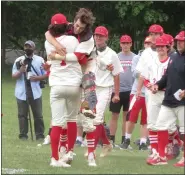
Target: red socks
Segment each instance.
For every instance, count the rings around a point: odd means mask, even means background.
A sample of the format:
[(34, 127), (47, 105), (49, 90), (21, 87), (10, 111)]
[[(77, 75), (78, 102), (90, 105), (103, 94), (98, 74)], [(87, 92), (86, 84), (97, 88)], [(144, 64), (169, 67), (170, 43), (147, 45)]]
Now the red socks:
[(105, 145), (109, 145), (110, 143), (107, 137), (105, 129), (103, 124), (98, 124), (100, 125), (96, 125), (95, 136), (95, 149), (98, 143), (99, 139), (101, 139), (103, 144)]
[(102, 141), (103, 145), (109, 145), (110, 143), (107, 137), (105, 128), (103, 124), (101, 124), (102, 130)]
[(177, 130), (175, 132), (169, 135), (169, 143), (172, 143), (175, 138), (180, 146), (181, 145), (181, 141), (180, 136)]
[(67, 149), (67, 129), (62, 129), (60, 135), (60, 149), (62, 147), (66, 147)]
[(68, 142), (68, 146), (67, 153), (69, 151), (73, 151), (74, 145), (76, 140), (77, 134), (77, 126), (76, 122), (68, 122), (67, 125), (67, 134)]
[(95, 135), (96, 131), (94, 131), (86, 134), (87, 144), (88, 150), (88, 154), (92, 152), (94, 152), (95, 148)]
[(165, 149), (168, 143), (168, 130), (164, 131), (158, 131), (158, 148), (159, 156), (161, 157), (165, 157), (166, 156), (165, 151)]
[(151, 148), (156, 150), (158, 153), (158, 136), (156, 131), (149, 131), (149, 137)]
[(60, 138), (61, 128), (62, 127), (54, 126), (53, 125), (50, 136), (51, 140), (51, 144), (52, 156), (54, 158), (57, 160), (59, 159), (58, 152)]

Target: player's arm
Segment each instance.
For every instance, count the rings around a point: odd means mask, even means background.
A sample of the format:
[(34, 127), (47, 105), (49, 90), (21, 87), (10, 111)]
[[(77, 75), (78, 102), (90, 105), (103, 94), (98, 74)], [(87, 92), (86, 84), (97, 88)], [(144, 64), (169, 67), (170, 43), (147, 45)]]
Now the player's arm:
[(119, 97), (120, 85), (120, 81), (119, 74), (124, 71), (121, 65), (121, 63), (116, 53), (114, 53), (112, 59), (112, 63), (114, 68), (112, 72), (112, 74), (114, 78), (114, 86), (115, 92), (114, 92), (115, 94), (113, 98), (112, 99), (113, 103), (115, 103), (119, 102), (120, 98)]
[(64, 56), (62, 56), (56, 53), (57, 54), (51, 55), (51, 57), (49, 58), (56, 60), (66, 61), (73, 62), (79, 62), (80, 65), (86, 65), (87, 63), (88, 58), (87, 54), (88, 56), (92, 51), (94, 47), (94, 40), (92, 36), (88, 41), (86, 41), (79, 43), (78, 47), (76, 48), (74, 53), (68, 53)]
[(48, 30), (45, 34), (46, 40), (55, 47), (55, 48), (59, 55), (63, 55), (63, 57), (66, 53), (66, 48), (59, 43), (50, 33)]
[(136, 67), (137, 65), (139, 60), (139, 56), (134, 56), (134, 58), (132, 60), (131, 71), (134, 78), (139, 78), (139, 74), (140, 75), (138, 71), (137, 72)]

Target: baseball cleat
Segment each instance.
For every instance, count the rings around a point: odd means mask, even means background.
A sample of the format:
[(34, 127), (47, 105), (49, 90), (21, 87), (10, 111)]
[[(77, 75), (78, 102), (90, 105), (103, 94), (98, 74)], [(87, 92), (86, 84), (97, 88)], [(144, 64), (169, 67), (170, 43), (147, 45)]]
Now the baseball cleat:
[(184, 157), (182, 157), (181, 160), (174, 164), (175, 167), (183, 167), (184, 169), (185, 165), (185, 164), (184, 160), (185, 162)]

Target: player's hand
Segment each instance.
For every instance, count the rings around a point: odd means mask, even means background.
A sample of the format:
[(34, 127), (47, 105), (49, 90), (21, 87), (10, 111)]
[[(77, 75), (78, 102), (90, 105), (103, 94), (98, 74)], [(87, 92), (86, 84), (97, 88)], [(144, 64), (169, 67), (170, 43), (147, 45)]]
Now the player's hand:
[(51, 64), (50, 66), (47, 62), (44, 64), (42, 64), (42, 66), (45, 71), (49, 71), (51, 66)]
[(109, 64), (108, 66), (107, 64), (107, 70), (111, 71), (111, 73), (114, 69), (114, 68), (113, 64)]
[(55, 60), (55, 58), (56, 52), (51, 52), (48, 56), (48, 58), (46, 59), (51, 60)]
[(30, 76), (30, 81), (40, 81), (40, 76)]
[(120, 100), (119, 95), (114, 95), (113, 99), (112, 97), (112, 102), (114, 103), (118, 103)]
[(137, 101), (142, 95), (142, 92), (137, 90), (136, 95), (135, 93), (136, 96)]
[(159, 85), (156, 84), (152, 85), (151, 90), (153, 94), (157, 93), (158, 91), (158, 86)]
[(179, 97), (182, 99), (183, 98), (185, 98), (185, 90), (183, 90), (183, 91), (179, 93)]
[(26, 67), (27, 66), (23, 65), (21, 66), (19, 71), (22, 73), (26, 72)]
[(65, 56), (67, 52), (66, 53), (66, 48), (59, 44), (59, 45), (56, 46), (56, 51), (57, 51), (59, 55), (64, 56)]

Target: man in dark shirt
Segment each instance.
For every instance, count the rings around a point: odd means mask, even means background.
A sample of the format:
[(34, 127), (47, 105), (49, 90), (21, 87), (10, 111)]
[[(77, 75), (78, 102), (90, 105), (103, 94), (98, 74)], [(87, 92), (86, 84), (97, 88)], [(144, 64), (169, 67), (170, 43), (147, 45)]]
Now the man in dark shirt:
[[(185, 49), (185, 31), (181, 31), (175, 38), (177, 41), (177, 52), (171, 55), (171, 56), (167, 70), (165, 74), (152, 88), (153, 93), (155, 93), (159, 90), (166, 88), (165, 95), (158, 118), (157, 122), (156, 127), (158, 131), (158, 146), (159, 156), (152, 159), (149, 164), (154, 165), (162, 165), (167, 164), (166, 154), (165, 151), (166, 146), (168, 143), (168, 128), (171, 126), (175, 125), (177, 117), (179, 121), (180, 131), (183, 136), (183, 141), (184, 139), (185, 130), (184, 132), (185, 102)], [(183, 155), (182, 159), (173, 166), (180, 167), (184, 167), (184, 157), (185, 155)]]

